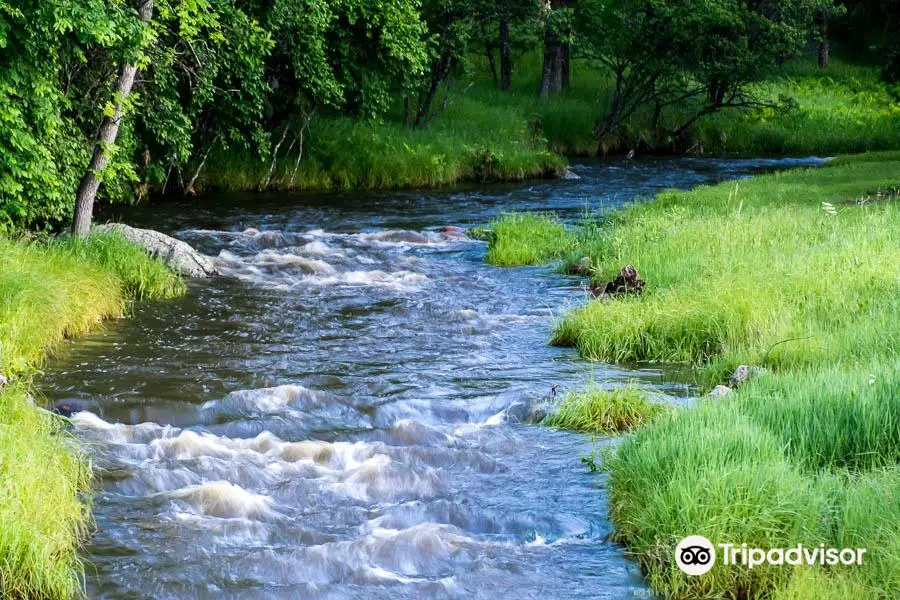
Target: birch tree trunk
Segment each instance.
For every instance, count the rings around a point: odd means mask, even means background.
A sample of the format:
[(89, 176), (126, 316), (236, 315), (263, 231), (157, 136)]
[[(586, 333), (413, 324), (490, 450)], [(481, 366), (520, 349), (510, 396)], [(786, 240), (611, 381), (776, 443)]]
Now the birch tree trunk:
[[(90, 230), (94, 203), (101, 182), (99, 176), (106, 167), (108, 162), (106, 148), (115, 143), (123, 114), (125, 101), (131, 92), (137, 69), (135, 65), (126, 62), (123, 66), (116, 88), (114, 99), (115, 104), (113, 115), (104, 117), (99, 132), (90, 164), (78, 187), (76, 198), (75, 214), (72, 231), (78, 237), (87, 235)], [(142, 22), (148, 23), (152, 17), (153, 7), (153, 0), (142, 0), (139, 9), (139, 16)]]

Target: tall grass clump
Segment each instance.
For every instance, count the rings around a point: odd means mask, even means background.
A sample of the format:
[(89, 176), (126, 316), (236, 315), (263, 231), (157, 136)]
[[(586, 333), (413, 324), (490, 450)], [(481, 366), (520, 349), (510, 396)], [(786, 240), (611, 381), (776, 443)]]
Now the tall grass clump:
[(564, 226), (555, 220), (552, 215), (529, 213), (509, 213), (500, 216), (490, 224), (488, 237), (489, 243), (487, 257), (489, 263), (500, 266), (517, 266), (541, 264), (565, 256), (574, 244), (574, 240)]
[(76, 575), (81, 569), (77, 553), (79, 542), (85, 538), (89, 521), (89, 511), (83, 496), (90, 487), (90, 467), (71, 437), (64, 429), (60, 419), (37, 409), (32, 405), (24, 386), (17, 385), (0, 394), (0, 519), (0, 595), (5, 598), (71, 598), (80, 595), (80, 583)]
[(86, 535), (89, 513), (84, 497), (90, 490), (90, 467), (63, 425), (61, 419), (36, 407), (29, 391), (29, 380), (45, 357), (65, 338), (84, 334), (105, 319), (121, 316), (129, 299), (169, 298), (184, 292), (184, 283), (164, 265), (119, 236), (106, 235), (41, 243), (0, 239), (0, 372), (14, 381), (0, 392), (0, 598), (71, 598), (79, 595), (81, 567), (76, 550)]
[(171, 269), (161, 261), (150, 257), (144, 249), (130, 242), (115, 231), (85, 238), (67, 238), (54, 244), (63, 252), (83, 261), (92, 263), (115, 274), (121, 284), (126, 297), (135, 300), (170, 299), (184, 295), (186, 288), (184, 281)]
[(613, 435), (631, 430), (648, 422), (668, 411), (668, 405), (652, 400), (647, 392), (636, 387), (605, 389), (593, 384), (582, 390), (570, 391), (563, 398), (556, 411), (542, 421), (544, 425), (589, 433)]

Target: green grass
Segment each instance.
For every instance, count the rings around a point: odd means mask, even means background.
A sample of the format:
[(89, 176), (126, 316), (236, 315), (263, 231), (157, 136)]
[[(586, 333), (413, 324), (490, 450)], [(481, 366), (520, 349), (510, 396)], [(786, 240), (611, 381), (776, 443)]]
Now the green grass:
[[(900, 574), (895, 567), (900, 556), (900, 388), (899, 362), (888, 360), (857, 369), (827, 368), (798, 371), (789, 375), (765, 377), (726, 400), (707, 400), (640, 429), (605, 459), (611, 483), (611, 512), (619, 538), (643, 567), (652, 588), (665, 597), (770, 597), (794, 598), (831, 597), (896, 597), (900, 590)], [(766, 566), (751, 570), (718, 564), (704, 577), (687, 577), (675, 566), (673, 549), (679, 540), (687, 535), (703, 535), (714, 543), (729, 542), (764, 548), (810, 546), (869, 548), (862, 567), (801, 568)]]
[[(625, 264), (634, 264), (648, 284), (643, 296), (588, 303), (584, 308), (566, 314), (557, 325), (554, 344), (573, 345), (585, 356), (597, 360), (630, 361), (692, 362), (704, 368), (704, 384), (716, 383), (739, 364), (759, 364), (782, 369), (825, 363), (859, 361), (887, 354), (900, 343), (898, 298), (900, 294), (900, 203), (895, 196), (874, 196), (873, 190), (892, 190), (900, 180), (900, 162), (885, 154), (880, 161), (844, 161), (834, 166), (769, 175), (742, 182), (661, 194), (654, 202), (638, 204), (616, 214), (581, 240), (580, 251), (591, 257), (598, 279), (609, 279)], [(823, 202), (831, 203), (836, 215), (823, 208)], [(861, 198), (875, 199), (863, 206), (855, 202)]]
[(593, 384), (582, 390), (568, 392), (563, 398), (556, 411), (543, 420), (542, 424), (553, 427), (564, 428), (587, 433), (613, 435), (631, 430), (648, 422), (668, 411), (669, 406), (652, 400), (647, 392), (635, 387), (604, 389)]
[(79, 543), (87, 533), (90, 511), (82, 495), (90, 488), (91, 472), (86, 458), (81, 456), (69, 434), (62, 429), (61, 420), (40, 411), (30, 404), (25, 386), (18, 385), (0, 394), (0, 517), (0, 594), (5, 598), (70, 598), (78, 595), (80, 587), (76, 574), (82, 569), (77, 553)]
[(132, 298), (169, 298), (184, 292), (184, 283), (166, 267), (120, 237), (104, 235), (81, 240), (69, 240), (40, 243), (0, 239), (0, 370), (14, 382), (0, 393), (0, 596), (7, 598), (70, 598), (80, 594), (78, 547), (87, 530), (89, 512), (83, 495), (90, 489), (90, 468), (71, 436), (62, 428), (62, 420), (31, 405), (29, 387), (30, 379), (44, 358), (64, 339), (86, 333), (104, 319), (121, 316)]
[[(609, 280), (623, 264), (634, 264), (647, 282), (643, 295), (591, 301), (561, 317), (553, 342), (575, 346), (583, 356), (597, 360), (683, 362), (693, 363), (705, 388), (724, 380), (737, 364), (763, 364), (771, 370), (723, 399), (700, 400), (695, 406), (652, 420), (603, 458), (610, 475), (612, 517), (619, 537), (642, 567), (653, 590), (664, 597), (792, 598), (897, 597), (900, 591), (900, 381), (900, 198), (900, 152), (844, 157), (821, 169), (797, 170), (683, 192), (665, 192), (652, 202), (637, 203), (589, 225), (570, 229), (560, 250), (590, 256), (596, 279)], [(762, 548), (797, 546), (866, 547), (869, 551), (862, 567), (728, 567), (718, 564), (704, 577), (687, 577), (674, 564), (674, 546), (687, 534)], [(527, 247), (527, 236), (501, 231), (495, 235), (508, 236)], [(545, 255), (554, 255), (541, 239), (534, 244)]]
[(550, 215), (518, 213), (508, 213), (500, 216), (490, 224), (488, 238), (489, 242), (487, 261), (492, 264), (500, 266), (517, 266), (539, 264), (563, 257), (568, 252), (574, 241), (570, 233)]
[[(900, 140), (900, 91), (880, 82), (877, 67), (850, 64), (834, 56), (830, 67), (822, 72), (809, 57), (789, 61), (782, 70), (752, 88), (760, 100), (794, 99), (797, 107), (784, 115), (770, 109), (751, 111), (727, 110), (701, 119), (682, 140), (653, 139), (648, 111), (638, 113), (615, 134), (599, 142), (592, 133), (610, 97), (610, 78), (597, 65), (583, 60), (573, 61), (571, 88), (544, 104), (537, 97), (541, 63), (538, 52), (517, 58), (511, 90), (502, 93), (494, 86), (484, 60), (476, 58), (474, 70), (454, 89), (466, 91), (452, 96), (452, 103), (423, 130), (406, 130), (399, 105), (379, 122), (361, 121), (350, 117), (322, 115), (312, 121), (302, 162), (291, 184), (296, 146), (290, 158), (281, 158), (271, 186), (282, 189), (329, 190), (381, 189), (442, 186), (462, 181), (522, 180), (559, 174), (566, 162), (564, 155), (595, 155), (599, 152), (620, 153), (636, 147), (640, 153), (681, 153), (715, 155), (833, 154), (898, 148)], [(231, 151), (213, 156), (199, 184), (208, 188), (256, 189), (269, 169), (269, 161)], [(687, 113), (683, 110), (662, 115), (662, 130), (678, 127)], [(283, 155), (290, 141), (282, 146)]]

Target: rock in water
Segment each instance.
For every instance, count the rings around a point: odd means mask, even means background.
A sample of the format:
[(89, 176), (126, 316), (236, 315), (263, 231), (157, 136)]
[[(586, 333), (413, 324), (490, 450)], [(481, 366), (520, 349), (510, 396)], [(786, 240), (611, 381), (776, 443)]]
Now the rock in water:
[(183, 276), (199, 278), (212, 276), (218, 274), (213, 259), (198, 252), (186, 243), (154, 230), (135, 228), (121, 223), (111, 223), (95, 227), (95, 231), (102, 233), (114, 232), (121, 235), (131, 242), (144, 248), (153, 256), (161, 260), (174, 270)]
[(562, 179), (567, 180), (579, 180), (583, 178), (574, 172), (570, 169), (566, 168), (561, 177)]
[(645, 282), (639, 276), (638, 272), (634, 266), (628, 265), (621, 268), (619, 274), (611, 281), (604, 284), (592, 283), (590, 288), (593, 295), (597, 297), (605, 295), (632, 294), (640, 293), (643, 289)]
[(440, 235), (446, 240), (451, 241), (465, 240), (469, 239), (465, 229), (455, 226), (451, 226), (443, 226), (439, 231)]

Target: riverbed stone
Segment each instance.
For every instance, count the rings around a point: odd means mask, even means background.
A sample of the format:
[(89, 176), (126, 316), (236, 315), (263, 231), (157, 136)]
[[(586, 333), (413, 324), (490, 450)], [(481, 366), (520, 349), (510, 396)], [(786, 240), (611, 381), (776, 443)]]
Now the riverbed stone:
[(747, 365), (740, 365), (735, 370), (731, 377), (731, 385), (734, 387), (744, 384), (757, 376), (766, 372), (766, 369), (762, 367)]
[(465, 229), (460, 227), (447, 225), (442, 227), (439, 232), (444, 239), (450, 241), (467, 240), (469, 238)]
[(211, 277), (218, 273), (212, 258), (198, 252), (187, 243), (157, 231), (148, 229), (141, 229), (118, 223), (110, 223), (97, 226), (94, 231), (103, 233), (114, 232), (121, 235), (131, 242), (144, 248), (153, 256), (161, 260), (174, 270), (183, 276), (195, 278)]
[(733, 392), (732, 388), (724, 385), (719, 385), (712, 389), (707, 396), (709, 398), (721, 398), (727, 396)]

